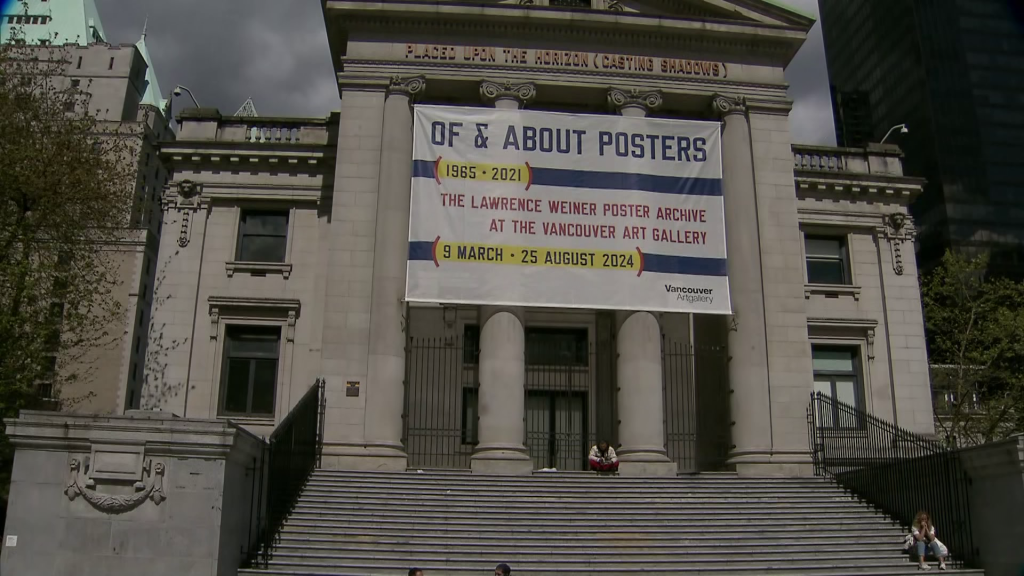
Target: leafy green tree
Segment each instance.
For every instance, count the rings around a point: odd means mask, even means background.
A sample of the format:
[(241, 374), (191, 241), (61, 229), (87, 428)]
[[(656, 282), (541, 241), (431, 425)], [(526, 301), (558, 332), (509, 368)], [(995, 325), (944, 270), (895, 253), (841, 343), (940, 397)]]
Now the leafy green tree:
[[(23, 409), (65, 407), (76, 399), (60, 397), (63, 386), (89, 378), (88, 352), (94, 347), (123, 336), (121, 307), (112, 294), (119, 277), (111, 247), (123, 241), (133, 216), (140, 140), (132, 129), (100, 120), (89, 113), (89, 86), (70, 80), (71, 56), (65, 49), (16, 43), (0, 46), (0, 417), (13, 418)], [(5, 511), (13, 452), (6, 436), (0, 433), (0, 505)]]
[(983, 256), (971, 259), (947, 252), (940, 267), (922, 278), (922, 293), (935, 402), (937, 432), (961, 446), (990, 442), (1024, 431), (1024, 286), (1007, 279), (986, 276), (987, 259)]

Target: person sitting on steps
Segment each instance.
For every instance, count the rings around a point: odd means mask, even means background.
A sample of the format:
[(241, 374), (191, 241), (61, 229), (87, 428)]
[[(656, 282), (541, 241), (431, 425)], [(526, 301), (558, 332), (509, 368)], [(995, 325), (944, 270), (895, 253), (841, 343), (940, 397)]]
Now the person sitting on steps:
[(911, 532), (916, 548), (920, 570), (929, 570), (930, 566), (926, 562), (926, 555), (929, 550), (940, 561), (939, 570), (946, 570), (945, 559), (948, 553), (945, 547), (936, 537), (936, 531), (928, 513), (922, 510), (918, 512), (913, 523)]
[(614, 450), (607, 442), (602, 440), (597, 443), (591, 450), (589, 456), (589, 462), (591, 470), (598, 472), (617, 472), (619, 465), (618, 459)]

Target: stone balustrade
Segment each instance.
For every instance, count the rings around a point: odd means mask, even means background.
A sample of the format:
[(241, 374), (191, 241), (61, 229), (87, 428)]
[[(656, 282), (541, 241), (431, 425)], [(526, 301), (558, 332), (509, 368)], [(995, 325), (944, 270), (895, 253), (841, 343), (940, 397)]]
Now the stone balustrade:
[(328, 132), (329, 118), (319, 119), (275, 117), (244, 117), (222, 116), (217, 109), (207, 108), (185, 110), (177, 116), (181, 125), (178, 136), (178, 141), (194, 141), (243, 142), (256, 144), (275, 145), (301, 144), (306, 145), (322, 145), (328, 143)]
[(902, 176), (901, 151), (896, 145), (870, 144), (867, 148), (847, 148), (801, 145), (793, 145), (794, 169), (798, 174), (802, 172), (823, 173), (870, 174), (892, 176)]

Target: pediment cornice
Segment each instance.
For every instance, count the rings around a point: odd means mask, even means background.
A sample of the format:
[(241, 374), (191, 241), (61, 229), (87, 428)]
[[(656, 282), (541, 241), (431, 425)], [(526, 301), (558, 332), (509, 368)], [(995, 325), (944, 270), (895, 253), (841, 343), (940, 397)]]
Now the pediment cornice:
[(748, 55), (752, 53), (778, 66), (786, 66), (805, 40), (808, 25), (789, 23), (777, 23), (678, 16), (658, 16), (636, 12), (544, 10), (516, 4), (441, 4), (399, 0), (385, 3), (348, 0), (325, 0), (325, 15), (334, 63), (339, 63), (350, 37), (364, 36), (377, 38), (396, 37), (447, 38), (451, 43), (461, 36), (468, 39), (491, 38), (499, 39), (528, 38), (533, 42), (551, 40), (561, 46), (576, 43), (582, 45), (605, 44), (621, 49), (642, 47), (649, 50), (664, 50), (667, 55), (679, 50), (719, 54)]

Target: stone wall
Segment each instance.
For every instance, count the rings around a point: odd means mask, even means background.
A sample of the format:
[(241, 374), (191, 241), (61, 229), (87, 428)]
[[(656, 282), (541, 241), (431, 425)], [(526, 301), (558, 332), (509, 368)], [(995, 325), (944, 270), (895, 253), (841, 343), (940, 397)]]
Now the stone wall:
[(221, 576), (235, 575), (254, 535), (249, 531), (254, 471), (261, 454), (262, 441), (230, 423), (179, 419), (160, 413), (134, 412), (127, 416), (89, 417), (23, 411), (19, 419), (7, 421), (7, 432), (17, 449), (1, 560), (5, 576), (133, 576), (137, 574), (176, 576), (183, 574)]
[(961, 460), (972, 480), (969, 492), (970, 512), (974, 545), (980, 552), (981, 565), (987, 576), (1020, 576), (1024, 567), (1024, 527), (1019, 520), (1024, 514), (1024, 436), (1018, 436), (1010, 439), (961, 451)]

